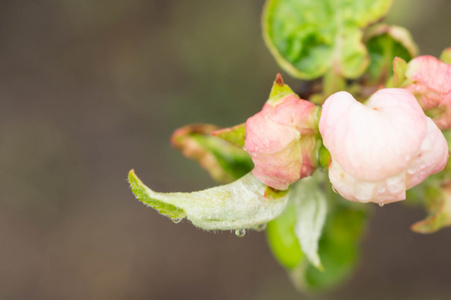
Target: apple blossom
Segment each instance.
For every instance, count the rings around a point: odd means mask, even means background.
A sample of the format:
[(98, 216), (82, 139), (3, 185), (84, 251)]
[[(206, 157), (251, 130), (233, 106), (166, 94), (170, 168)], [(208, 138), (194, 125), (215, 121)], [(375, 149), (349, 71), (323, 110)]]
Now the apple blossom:
[(329, 178), (335, 190), (345, 198), (352, 201), (387, 203), (406, 199), (406, 190), (420, 183), (430, 175), (441, 171), (447, 162), (448, 154), (447, 142), (441, 132), (430, 118), (426, 116), (412, 93), (404, 89), (380, 89), (364, 104), (357, 101), (347, 92), (339, 92), (332, 95), (324, 103), (319, 125), (319, 129), (322, 135), (324, 145), (329, 151), (331, 155), (331, 162), (329, 166)]
[[(261, 111), (246, 121), (246, 131), (245, 148), (250, 155), (254, 163), (253, 175), (270, 187), (281, 190), (285, 190), (293, 183), (301, 178), (311, 175), (317, 166), (318, 134), (318, 114), (319, 108), (310, 102), (300, 99), (291, 91), (282, 97), (270, 98)], [(287, 87), (280, 79), (280, 83), (276, 80), (273, 90), (277, 89), (277, 85)]]
[(446, 129), (451, 127), (451, 65), (443, 62), (432, 56), (421, 56), (414, 59), (408, 63), (405, 75), (409, 83), (405, 88), (415, 94), (424, 110), (429, 113), (440, 129)]

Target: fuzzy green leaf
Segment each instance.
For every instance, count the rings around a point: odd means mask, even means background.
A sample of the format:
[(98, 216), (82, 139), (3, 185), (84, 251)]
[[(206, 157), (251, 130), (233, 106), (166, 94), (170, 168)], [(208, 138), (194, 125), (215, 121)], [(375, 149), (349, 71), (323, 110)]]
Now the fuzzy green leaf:
[(132, 192), (134, 193), (138, 200), (149, 206), (153, 208), (163, 215), (170, 217), (172, 219), (182, 219), (186, 217), (184, 210), (174, 205), (159, 200), (147, 191), (150, 190), (142, 182), (137, 176), (132, 169), (129, 173), (128, 178), (131, 188)]
[(368, 65), (368, 53), (362, 41), (362, 29), (384, 17), (391, 6), (392, 0), (267, 0), (262, 17), (263, 34), (266, 44), (280, 66), (292, 76), (302, 79), (312, 79), (320, 77), (330, 70), (347, 78), (355, 78), (361, 75)]
[(155, 192), (141, 182), (132, 169), (129, 174), (129, 180), (133, 191), (138, 199), (145, 204), (154, 208), (161, 213), (170, 217), (180, 219), (185, 217), (198, 227), (207, 230), (220, 230), (253, 229), (274, 219), (284, 211), (288, 202), (289, 194), (274, 199), (269, 199), (264, 196), (266, 186), (262, 183), (250, 173), (230, 184), (219, 186), (201, 191), (189, 193), (161, 193)]

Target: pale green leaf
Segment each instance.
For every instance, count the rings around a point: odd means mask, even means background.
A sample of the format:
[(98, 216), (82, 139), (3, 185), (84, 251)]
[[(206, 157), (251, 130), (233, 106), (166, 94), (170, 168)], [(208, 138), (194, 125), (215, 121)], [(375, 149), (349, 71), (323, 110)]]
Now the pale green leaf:
[(133, 191), (139, 200), (159, 211), (159, 212), (172, 218), (183, 218), (185, 217), (198, 227), (207, 230), (219, 230), (252, 229), (262, 224), (265, 224), (280, 215), (285, 209), (287, 205), (289, 194), (282, 195), (281, 197), (268, 199), (264, 195), (266, 186), (262, 183), (250, 173), (230, 184), (219, 186), (201, 191), (189, 193), (161, 193), (155, 192), (141, 182), (132, 169), (129, 174), (129, 180)]
[(312, 264), (319, 269), (322, 269), (320, 258), (318, 254), (318, 245), (326, 218), (327, 212), (327, 201), (324, 193), (318, 183), (317, 178), (320, 172), (317, 172), (314, 176), (303, 179), (292, 187), (291, 196), (295, 204), (297, 217), (297, 222), (295, 226), (295, 231), (302, 249), (311, 264)]

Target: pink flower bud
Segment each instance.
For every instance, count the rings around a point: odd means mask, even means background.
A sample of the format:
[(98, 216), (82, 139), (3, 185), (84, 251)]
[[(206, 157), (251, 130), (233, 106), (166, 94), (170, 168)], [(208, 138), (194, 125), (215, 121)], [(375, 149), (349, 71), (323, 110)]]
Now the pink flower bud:
[(340, 195), (351, 201), (385, 203), (404, 200), (406, 196), (406, 190), (420, 183), (430, 175), (442, 171), (448, 159), (448, 149), (446, 140), (441, 132), (430, 118), (426, 117), (415, 97), (409, 91), (402, 89), (383, 89), (376, 92), (365, 105), (357, 101), (348, 92), (339, 92), (329, 97), (324, 104), (319, 124), (319, 129), (322, 135), (324, 144), (331, 154), (331, 163), (329, 167), (329, 177), (333, 186)]
[(446, 129), (451, 127), (451, 65), (445, 63), (432, 56), (419, 56), (408, 63), (405, 77), (413, 83), (405, 87), (408, 90), (415, 94), (424, 110), (427, 111), (434, 109), (431, 114), (435, 123), (442, 129)]
[(274, 102), (268, 101), (260, 112), (248, 119), (246, 123), (246, 133), (245, 148), (251, 156), (255, 166), (252, 174), (267, 185), (276, 189), (283, 190), (287, 189), (289, 185), (302, 178), (312, 174), (316, 166), (317, 134), (317, 113), (319, 108), (307, 101), (299, 99), (295, 94), (289, 94)]

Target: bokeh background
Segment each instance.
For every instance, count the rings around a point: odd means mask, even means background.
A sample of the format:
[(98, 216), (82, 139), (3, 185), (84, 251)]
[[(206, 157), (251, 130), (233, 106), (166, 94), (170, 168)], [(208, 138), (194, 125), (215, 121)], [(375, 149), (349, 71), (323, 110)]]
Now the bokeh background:
[[(352, 278), (342, 287), (322, 295), (301, 295), (294, 289), (284, 271), (271, 256), (263, 233), (251, 232), (241, 239), (229, 232), (213, 234), (196, 229), (187, 220), (177, 225), (140, 204), (130, 192), (126, 177), (129, 170), (134, 167), (142, 180), (157, 191), (191, 191), (213, 186), (214, 182), (196, 163), (185, 159), (169, 145), (168, 137), (177, 128), (187, 123), (202, 122), (228, 126), (240, 123), (261, 109), (275, 75), (280, 70), (262, 42), (260, 20), (263, 0), (28, 0), (0, 0), (0, 299), (281, 299), (451, 299), (451, 228), (429, 236), (411, 233), (409, 226), (426, 214), (419, 208), (409, 209), (403, 204), (376, 207), (363, 243), (361, 264)], [(411, 30), (423, 54), (438, 55), (443, 48), (451, 46), (451, 2), (447, 0), (397, 0), (387, 22), (406, 26)], [(285, 76), (286, 81), (294, 86), (300, 83)]]

